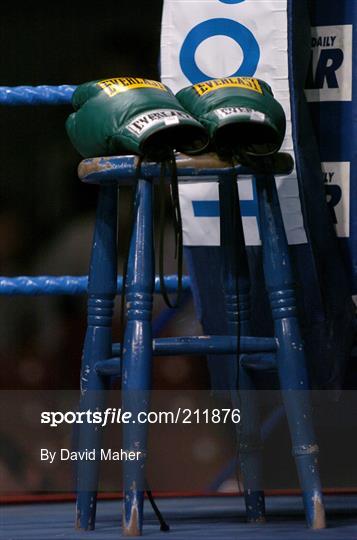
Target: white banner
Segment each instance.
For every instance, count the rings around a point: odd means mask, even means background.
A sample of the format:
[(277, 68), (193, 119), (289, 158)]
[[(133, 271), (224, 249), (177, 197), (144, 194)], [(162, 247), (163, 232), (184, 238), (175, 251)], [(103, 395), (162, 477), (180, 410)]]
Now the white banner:
[(308, 101), (312, 102), (339, 101), (352, 101), (352, 72), (353, 50), (353, 29), (352, 25), (339, 25), (337, 26), (327, 26), (313, 27), (311, 40), (312, 56), (308, 83), (305, 92)]
[[(270, 84), (277, 99), (283, 105), (287, 118), (287, 132), (283, 150), (293, 153), (291, 130), (290, 97), (288, 78), (287, 0), (189, 0), (164, 0), (161, 43), (161, 59), (162, 81), (175, 92), (186, 86), (211, 78), (245, 75), (261, 78)], [(184, 241), (186, 245), (219, 245), (218, 191), (215, 184), (184, 185), (180, 189), (184, 227)], [(303, 222), (296, 173), (286, 177), (277, 178), (278, 191), (289, 244), (307, 243)], [(255, 191), (250, 180), (246, 180), (252, 187), (248, 190), (242, 186), (241, 190), (243, 222), (247, 244), (257, 246), (260, 242), (257, 225)]]
[(333, 222), (335, 226), (337, 235), (341, 238), (348, 238), (350, 235), (350, 162), (324, 162), (322, 165), (324, 180), (326, 189), (327, 201), (332, 217)]

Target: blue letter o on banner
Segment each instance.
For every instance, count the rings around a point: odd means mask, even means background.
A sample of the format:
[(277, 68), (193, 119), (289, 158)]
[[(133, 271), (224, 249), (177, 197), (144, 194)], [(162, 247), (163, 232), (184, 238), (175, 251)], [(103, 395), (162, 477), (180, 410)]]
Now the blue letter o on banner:
[(227, 4), (237, 4), (242, 2), (246, 0), (218, 0), (221, 2)]
[(185, 76), (189, 79), (192, 84), (196, 84), (205, 80), (212, 78), (200, 70), (195, 60), (195, 53), (198, 47), (202, 42), (211, 37), (221, 35), (229, 37), (238, 43), (243, 51), (243, 62), (237, 71), (230, 76), (253, 76), (257, 68), (260, 56), (260, 51), (259, 46), (254, 36), (250, 30), (236, 21), (230, 19), (220, 18), (205, 21), (199, 24), (190, 31), (185, 39), (180, 52), (180, 66)]

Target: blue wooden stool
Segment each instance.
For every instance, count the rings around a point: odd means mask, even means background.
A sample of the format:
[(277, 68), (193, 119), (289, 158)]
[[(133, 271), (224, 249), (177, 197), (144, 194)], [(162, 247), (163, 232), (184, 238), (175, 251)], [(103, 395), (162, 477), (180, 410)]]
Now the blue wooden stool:
[[(134, 228), (131, 239), (126, 285), (127, 320), (123, 346), (112, 343), (112, 314), (117, 285), (117, 190), (120, 185), (134, 185), (137, 158), (133, 156), (95, 158), (82, 161), (79, 167), (79, 177), (86, 183), (99, 184), (100, 188), (89, 276), (88, 303), (88, 324), (83, 353), (81, 377), (81, 410), (104, 409), (104, 391), (109, 388), (110, 375), (122, 375), (123, 408), (134, 413), (149, 410), (152, 356), (163, 354), (232, 354), (232, 401), (236, 400), (235, 379), (240, 381), (242, 420), (240, 428), (240, 464), (243, 475), (248, 520), (254, 522), (265, 521), (265, 506), (262, 486), (261, 447), (258, 408), (251, 391), (255, 389), (254, 370), (277, 369), (291, 435), (293, 451), (303, 494), (307, 525), (313, 528), (324, 528), (325, 518), (317, 460), (318, 449), (313, 429), (306, 362), (297, 316), (295, 293), (285, 233), (273, 174), (288, 174), (293, 166), (291, 157), (285, 154), (277, 154), (271, 164), (271, 170), (253, 171), (245, 167), (221, 161), (214, 153), (194, 158), (177, 154), (178, 176), (200, 181), (216, 176), (219, 180), (222, 248), (225, 263), (224, 285), (228, 331), (228, 336), (208, 336), (204, 341), (198, 337), (153, 339), (151, 321), (155, 282), (153, 248), (153, 184), (160, 175), (159, 164), (143, 162), (136, 188)], [(262, 243), (265, 279), (270, 301), (275, 331), (275, 338), (252, 338), (250, 327), (249, 275), (240, 216), (234, 217), (236, 209), (233, 202), (237, 194), (236, 175), (255, 174), (259, 205), (259, 224)], [(136, 536), (142, 533), (147, 431), (147, 424), (123, 424), (123, 448), (140, 453), (140, 460), (123, 463), (124, 481), (123, 532), (129, 536)], [(80, 461), (78, 469), (77, 527), (87, 530), (94, 528), (99, 467), (99, 461)], [(83, 425), (79, 435), (79, 449), (101, 448), (101, 430), (91, 425)], [(235, 257), (237, 250), (231, 224), (234, 218), (239, 239), (239, 258)], [(237, 360), (238, 332), (240, 361)]]

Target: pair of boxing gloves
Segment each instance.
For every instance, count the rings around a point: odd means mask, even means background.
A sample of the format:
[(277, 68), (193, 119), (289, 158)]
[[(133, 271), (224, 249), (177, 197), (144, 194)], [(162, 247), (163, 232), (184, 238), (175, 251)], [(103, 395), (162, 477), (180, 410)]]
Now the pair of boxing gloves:
[(283, 109), (273, 96), (270, 86), (262, 80), (246, 77), (233, 77), (209, 80), (183, 89), (175, 96), (169, 88), (160, 82), (140, 78), (122, 77), (89, 82), (81, 85), (74, 92), (72, 102), (75, 112), (70, 115), (66, 124), (68, 134), (75, 148), (84, 157), (106, 156), (133, 153), (158, 161), (166, 159), (170, 151), (175, 150), (188, 154), (197, 154), (213, 150), (223, 157), (244, 156), (268, 156), (278, 152), (285, 136), (286, 122)]

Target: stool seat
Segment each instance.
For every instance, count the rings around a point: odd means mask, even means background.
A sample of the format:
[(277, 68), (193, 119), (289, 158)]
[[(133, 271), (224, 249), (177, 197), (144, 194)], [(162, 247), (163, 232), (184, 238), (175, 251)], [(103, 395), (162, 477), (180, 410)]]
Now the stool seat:
[[(257, 157), (254, 161), (254, 170), (250, 167), (239, 163), (233, 166), (231, 162), (222, 160), (216, 153), (209, 153), (193, 156), (177, 153), (175, 155), (180, 182), (189, 182), (200, 181), (198, 177), (205, 177), (204, 182), (217, 181), (216, 176), (237, 174), (244, 175), (264, 173), (264, 162)], [(78, 176), (84, 183), (101, 185), (116, 183), (120, 185), (133, 185), (139, 160), (138, 156), (128, 155), (126, 156), (119, 156), (99, 157), (82, 160), (78, 168)], [(294, 162), (290, 154), (286, 153), (278, 153), (271, 158), (271, 173), (277, 175), (289, 175), (293, 169)], [(144, 161), (141, 166), (141, 177), (152, 179), (157, 182), (160, 176), (160, 167), (159, 163)]]

